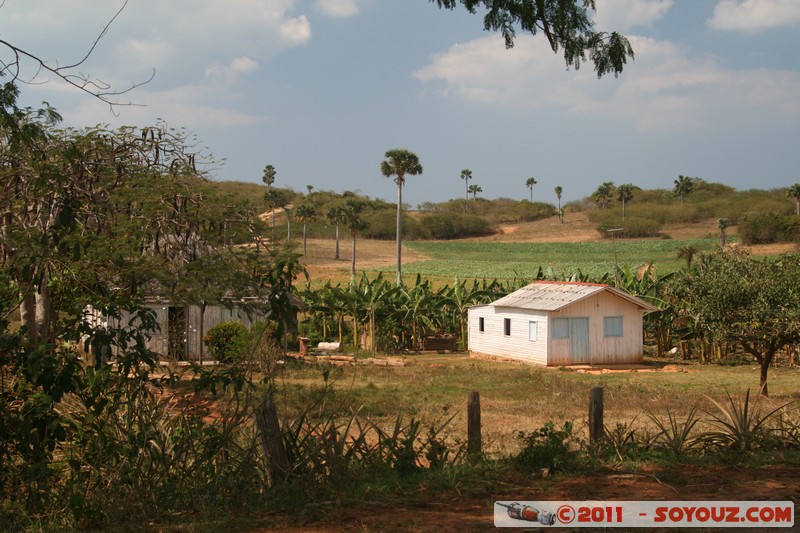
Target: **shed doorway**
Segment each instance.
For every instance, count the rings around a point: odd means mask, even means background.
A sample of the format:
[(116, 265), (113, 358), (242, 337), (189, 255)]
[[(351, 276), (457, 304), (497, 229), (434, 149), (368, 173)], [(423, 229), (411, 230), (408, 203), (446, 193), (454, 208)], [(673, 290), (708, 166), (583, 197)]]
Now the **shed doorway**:
[(187, 320), (185, 307), (168, 307), (168, 330), (167, 334), (168, 348), (168, 358), (174, 360), (185, 360), (186, 356), (186, 333), (187, 329), (186, 324)]

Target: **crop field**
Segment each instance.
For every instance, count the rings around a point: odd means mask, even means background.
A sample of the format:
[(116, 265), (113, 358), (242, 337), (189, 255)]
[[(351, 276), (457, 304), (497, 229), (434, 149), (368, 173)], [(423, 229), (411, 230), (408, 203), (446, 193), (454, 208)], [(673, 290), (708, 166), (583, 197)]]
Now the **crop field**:
[[(595, 278), (614, 270), (615, 256), (618, 265), (636, 268), (645, 263), (651, 264), (660, 275), (677, 269), (684, 263), (676, 257), (681, 247), (692, 246), (699, 251), (710, 251), (718, 242), (714, 239), (700, 239), (678, 240), (667, 239), (606, 242), (552, 243), (460, 242), (453, 241), (423, 242), (406, 242), (407, 248), (432, 259), (406, 263), (403, 267), (404, 274), (420, 274), (424, 276), (447, 276), (501, 278), (531, 278), (535, 276), (539, 268), (552, 269), (556, 274), (569, 275), (579, 271)], [(388, 267), (382, 270), (392, 270)]]

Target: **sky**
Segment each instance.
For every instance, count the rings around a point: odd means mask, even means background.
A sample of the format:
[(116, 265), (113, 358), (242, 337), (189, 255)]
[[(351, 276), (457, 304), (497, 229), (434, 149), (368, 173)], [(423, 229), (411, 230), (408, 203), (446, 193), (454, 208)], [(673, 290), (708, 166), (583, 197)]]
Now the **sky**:
[(317, 190), (352, 191), (393, 201), (397, 187), (378, 170), (388, 148), (407, 148), (419, 156), (424, 173), (407, 178), (403, 201), (411, 205), (464, 197), (461, 169), (469, 168), (484, 197), (530, 198), (525, 180), (535, 177), (534, 199), (555, 203), (554, 187), (562, 186), (565, 202), (589, 196), (601, 182), (631, 183), (643, 188), (672, 188), (677, 175), (687, 175), (745, 190), (783, 188), (800, 180), (800, 0), (596, 0), (596, 29), (625, 33), (635, 49), (635, 58), (620, 76), (597, 79), (591, 64), (567, 70), (562, 57), (552, 53), (543, 37), (519, 33), (514, 49), (506, 50), (501, 34), (483, 31), (482, 14), (442, 10), (427, 0), (130, 0), (5, 0), (0, 9), (0, 37), (56, 66), (81, 60), (115, 12), (125, 6), (79, 71), (121, 89), (155, 76), (120, 99), (135, 104), (114, 109), (35, 70), (31, 63), (24, 68), (21, 103), (34, 106), (46, 100), (62, 114), (66, 125), (79, 127), (98, 124), (147, 126), (159, 121), (194, 133), (219, 163), (208, 170), (210, 178), (260, 183), (265, 164), (277, 168), (276, 185), (304, 192), (309, 184)]

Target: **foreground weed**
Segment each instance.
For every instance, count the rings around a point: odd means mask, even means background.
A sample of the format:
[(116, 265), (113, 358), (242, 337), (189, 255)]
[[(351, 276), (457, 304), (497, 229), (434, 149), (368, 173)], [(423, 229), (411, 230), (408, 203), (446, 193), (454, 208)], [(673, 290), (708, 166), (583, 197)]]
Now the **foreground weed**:
[(670, 410), (667, 411), (667, 420), (663, 421), (651, 413), (648, 413), (648, 417), (655, 423), (659, 430), (653, 439), (653, 446), (664, 448), (679, 456), (684, 455), (698, 447), (702, 439), (691, 436), (693, 430), (700, 419), (698, 415), (698, 407), (694, 406), (690, 411), (685, 419), (681, 420)]
[(711, 421), (720, 430), (707, 433), (703, 437), (705, 441), (713, 446), (744, 452), (749, 452), (759, 447), (768, 440), (770, 433), (768, 424), (772, 418), (789, 404), (780, 406), (762, 415), (758, 399), (750, 400), (750, 390), (748, 389), (743, 397), (737, 399), (727, 393), (727, 402), (723, 404), (707, 396), (705, 397), (715, 405), (719, 413), (704, 411), (711, 417)]

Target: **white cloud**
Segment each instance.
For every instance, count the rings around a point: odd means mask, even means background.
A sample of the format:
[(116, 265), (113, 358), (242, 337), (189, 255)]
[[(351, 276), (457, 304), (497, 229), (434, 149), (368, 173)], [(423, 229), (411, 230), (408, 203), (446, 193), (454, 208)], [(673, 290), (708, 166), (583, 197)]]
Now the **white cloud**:
[(443, 96), (490, 105), (510, 107), (521, 111), (542, 110), (554, 107), (564, 109), (572, 114), (632, 122), (638, 129), (651, 131), (684, 130), (745, 118), (755, 123), (771, 120), (781, 123), (796, 121), (800, 113), (800, 73), (763, 70), (735, 70), (723, 67), (710, 57), (694, 57), (673, 43), (634, 36), (630, 36), (637, 58), (617, 80), (610, 76), (598, 81), (590, 65), (585, 65), (578, 71), (565, 71), (562, 57), (551, 53), (541, 36), (527, 36), (519, 36), (514, 49), (506, 50), (496, 37), (486, 37), (451, 47), (447, 52), (434, 56), (430, 64), (413, 73), (414, 78), (441, 88)]
[(286, 20), (279, 26), (279, 33), (285, 42), (296, 45), (303, 44), (309, 41), (311, 37), (311, 32), (310, 25), (306, 16), (302, 16)]
[(648, 27), (662, 18), (673, 5), (673, 0), (599, 0), (597, 4), (597, 10), (595, 18), (598, 29), (605, 31), (628, 31), (633, 28), (642, 27)]
[(708, 27), (718, 30), (733, 30), (749, 32), (755, 32), (777, 27), (794, 26), (800, 25), (800, 3), (796, 0), (720, 0), (715, 7), (712, 17), (707, 21)]
[(316, 9), (320, 12), (328, 16), (336, 18), (343, 18), (353, 16), (359, 12), (358, 0), (317, 0), (316, 5)]

